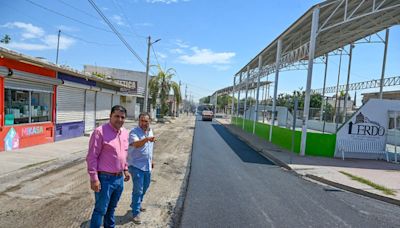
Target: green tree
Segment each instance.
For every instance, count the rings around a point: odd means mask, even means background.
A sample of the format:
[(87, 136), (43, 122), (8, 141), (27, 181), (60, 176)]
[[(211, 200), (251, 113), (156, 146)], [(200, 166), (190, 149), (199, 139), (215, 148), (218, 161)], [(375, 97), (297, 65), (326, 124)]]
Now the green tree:
[(199, 103), (202, 104), (209, 104), (210, 102), (210, 96), (208, 96), (200, 98)]
[(11, 42), (11, 37), (7, 34), (5, 35), (4, 36), (0, 41), (2, 43), (7, 44)]
[[(232, 96), (226, 95), (220, 95), (219, 97), (218, 95), (217, 106), (218, 110), (225, 110), (226, 106), (227, 108), (229, 104), (230, 106), (232, 101)], [(237, 103), (237, 99), (235, 97), (234, 99), (234, 105), (238, 104)]]
[(168, 112), (168, 97), (172, 88), (177, 108), (182, 101), (181, 96), (180, 87), (178, 83), (172, 81), (172, 78), (176, 73), (175, 69), (171, 68), (165, 70), (160, 67), (162, 66), (157, 65), (158, 71), (157, 75), (149, 80), (149, 91), (151, 99), (152, 99), (151, 103), (155, 108), (158, 97), (160, 99), (161, 109), (161, 114), (165, 116)]

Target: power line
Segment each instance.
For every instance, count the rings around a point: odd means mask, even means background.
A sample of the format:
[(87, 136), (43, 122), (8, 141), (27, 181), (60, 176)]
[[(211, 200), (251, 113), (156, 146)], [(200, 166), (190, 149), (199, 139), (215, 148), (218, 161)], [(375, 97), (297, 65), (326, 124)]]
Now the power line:
[(71, 20), (76, 22), (98, 30), (107, 32), (111, 33), (112, 31), (107, 30), (100, 27), (95, 26), (82, 21), (76, 19), (58, 12), (48, 8), (44, 6), (34, 2), (30, 0), (24, 0), (36, 6), (45, 10), (53, 13)]
[(119, 46), (119, 44), (110, 44), (102, 43), (91, 41), (86, 40), (77, 36), (66, 33), (63, 30), (62, 33), (66, 36), (79, 40), (86, 43), (91, 44), (105, 46)]
[(93, 0), (88, 0), (94, 8), (103, 19), (117, 36), (124, 44), (129, 50), (139, 61), (142, 65), (146, 67), (146, 64), (140, 57), (132, 48), (126, 41), (122, 36), (112, 24), (108, 19), (101, 11), (94, 2)]
[(112, 1), (115, 6), (120, 10), (123, 15), (123, 16), (126, 20), (128, 24), (128, 26), (132, 33), (136, 36), (140, 38), (142, 38), (146, 39), (148, 37), (140, 35), (136, 33), (133, 29), (133, 27), (130, 22), (129, 18), (125, 13), (124, 9), (117, 3), (119, 2), (114, 0)]
[[(97, 42), (88, 40), (75, 35), (72, 35), (63, 31), (62, 32), (64, 35), (86, 43), (91, 44), (105, 46), (120, 46), (117, 44), (110, 44)], [(42, 20), (38, 20), (38, 19), (28, 15), (17, 8), (16, 8), (9, 5), (7, 6), (12, 9), (16, 12), (17, 12), (23, 16), (33, 21), (36, 21), (44, 24), (50, 27), (54, 26)]]
[(62, 0), (57, 0), (60, 2), (64, 4), (65, 5), (69, 6), (71, 8), (75, 9), (75, 10), (80, 12), (86, 15), (95, 19), (98, 19), (98, 17), (85, 11), (78, 8)]
[(154, 49), (153, 44), (151, 47), (156, 60), (158, 65), (160, 66), (160, 64), (158, 58)]

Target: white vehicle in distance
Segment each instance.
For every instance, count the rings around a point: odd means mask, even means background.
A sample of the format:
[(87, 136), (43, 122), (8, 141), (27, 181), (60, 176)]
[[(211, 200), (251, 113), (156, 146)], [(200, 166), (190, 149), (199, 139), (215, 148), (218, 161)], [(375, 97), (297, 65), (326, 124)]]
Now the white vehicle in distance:
[(208, 120), (212, 121), (214, 115), (213, 111), (209, 110), (203, 110), (202, 113), (202, 120), (205, 121), (203, 120)]
[(201, 113), (202, 120), (212, 120), (214, 116), (214, 105), (210, 104), (202, 104), (197, 107), (197, 110), (200, 115)]

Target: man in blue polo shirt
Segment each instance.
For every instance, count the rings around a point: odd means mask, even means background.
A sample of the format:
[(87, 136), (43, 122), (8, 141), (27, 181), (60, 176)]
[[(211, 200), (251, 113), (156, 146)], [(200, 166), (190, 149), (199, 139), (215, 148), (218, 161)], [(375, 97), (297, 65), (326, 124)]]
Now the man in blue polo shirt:
[(133, 216), (133, 222), (136, 224), (141, 224), (141, 220), (139, 214), (146, 210), (140, 206), (144, 196), (150, 184), (151, 175), (151, 171), (153, 167), (152, 156), (153, 158), (153, 146), (155, 139), (152, 129), (150, 127), (150, 117), (148, 113), (141, 113), (139, 116), (139, 126), (132, 129), (129, 134), (128, 164), (128, 168), (133, 180), (133, 184), (132, 199), (131, 205)]

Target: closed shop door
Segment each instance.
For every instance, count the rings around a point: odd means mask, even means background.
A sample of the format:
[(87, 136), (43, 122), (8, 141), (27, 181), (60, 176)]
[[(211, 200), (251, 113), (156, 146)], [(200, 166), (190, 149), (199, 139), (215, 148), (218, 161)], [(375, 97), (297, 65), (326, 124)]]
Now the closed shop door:
[(102, 119), (108, 119), (110, 114), (112, 102), (112, 94), (108, 93), (101, 92), (97, 92), (96, 99), (96, 118), (97, 120)]
[(57, 113), (56, 123), (62, 123), (75, 122), (84, 121), (84, 114), (85, 90), (80, 88), (76, 88), (62, 85), (57, 87), (57, 104), (56, 115)]
[(96, 92), (94, 91), (86, 90), (85, 109), (85, 133), (93, 131), (95, 127), (95, 98)]
[(113, 101), (112, 106), (116, 105), (120, 105), (120, 95), (113, 94)]

